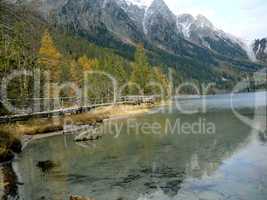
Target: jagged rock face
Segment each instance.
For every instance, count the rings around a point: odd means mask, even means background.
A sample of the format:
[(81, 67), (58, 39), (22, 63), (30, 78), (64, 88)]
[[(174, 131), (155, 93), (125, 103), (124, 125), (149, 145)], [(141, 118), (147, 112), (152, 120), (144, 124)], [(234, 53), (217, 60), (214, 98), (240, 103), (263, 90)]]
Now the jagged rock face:
[(138, 19), (138, 15), (134, 21), (131, 17), (122, 7), (116, 3), (116, 0), (109, 0), (109, 2), (106, 2), (103, 6), (102, 14), (103, 18), (103, 22), (110, 31), (114, 33), (119, 37), (123, 38), (127, 40), (133, 40), (134, 42), (138, 42), (143, 41), (144, 36), (142, 31), (140, 28), (140, 23), (139, 25), (137, 21)]
[[(176, 17), (175, 16), (169, 9), (163, 0), (154, 0), (150, 6), (146, 11), (144, 16), (143, 23), (144, 32), (149, 35), (149, 34), (153, 34), (151, 29), (153, 29), (153, 26), (164, 26), (161, 28), (164, 28), (164, 31), (168, 32), (168, 27), (169, 29), (171, 25), (172, 32), (176, 32), (174, 33), (177, 34), (177, 30), (175, 26)], [(161, 23), (166, 23), (166, 25), (164, 24)]]
[(186, 14), (182, 14), (177, 17), (177, 25), (178, 29), (183, 35), (186, 39), (199, 45), (210, 49), (224, 55), (229, 57), (240, 58), (248, 58), (246, 51), (243, 48), (242, 42), (238, 39), (215, 28), (211, 22), (205, 17), (199, 14), (195, 19), (192, 15)]
[(117, 4), (123, 8), (124, 10), (128, 15), (134, 22), (138, 28), (139, 31), (142, 32), (143, 32), (143, 21), (146, 9), (146, 7), (145, 6), (141, 6), (138, 4), (134, 4), (134, 3), (123, 0), (117, 0)]
[(70, 0), (55, 12), (53, 17), (55, 22), (60, 25), (67, 27), (75, 32), (90, 35), (103, 41), (108, 40), (112, 37), (112, 35), (117, 37), (127, 43), (139, 42), (143, 39), (143, 35), (141, 31), (139, 31), (137, 24), (129, 17), (122, 7), (119, 6), (115, 0)]
[(267, 63), (267, 38), (262, 38), (264, 39), (256, 39), (252, 45), (253, 51), (254, 54), (257, 60)]
[(189, 39), (191, 34), (191, 27), (195, 20), (193, 16), (189, 14), (182, 14), (177, 17), (177, 27), (179, 32), (183, 34), (184, 37)]
[(102, 22), (102, 14), (101, 9), (104, 1), (102, 0), (94, 1), (96, 0), (68, 0), (68, 2), (57, 10), (53, 17), (55, 19), (55, 23), (57, 23), (61, 25), (64, 25), (78, 32), (79, 31), (83, 31), (87, 30), (87, 31), (92, 33), (95, 34), (101, 33), (101, 30), (105, 32), (106, 28)]
[(163, 0), (153, 0), (149, 6), (144, 4), (145, 0), (7, 0), (12, 1), (21, 2), (39, 10), (42, 15), (51, 22), (62, 25), (75, 32), (85, 35), (89, 35), (102, 41), (108, 41), (114, 37), (118, 40), (135, 45), (137, 43), (147, 43), (177, 55), (185, 55), (190, 56), (195, 55), (199, 55), (210, 50), (228, 57), (247, 59), (247, 54), (239, 40), (215, 28), (211, 22), (205, 17), (200, 15), (195, 18), (191, 15), (185, 14), (177, 16), (173, 14)]
[(164, 2), (165, 1), (159, 0), (154, 0), (150, 7), (147, 10), (145, 14), (143, 23), (144, 31), (148, 39), (152, 42), (156, 44), (160, 47), (164, 49), (165, 48), (176, 53), (180, 54), (181, 50), (181, 44), (182, 40), (181, 35), (180, 35), (176, 26), (176, 16), (172, 13)]
[(49, 19), (54, 13), (55, 12), (63, 6), (69, 1), (67, 0), (6, 0), (12, 3), (14, 3), (26, 5), (32, 8), (38, 10), (45, 19)]

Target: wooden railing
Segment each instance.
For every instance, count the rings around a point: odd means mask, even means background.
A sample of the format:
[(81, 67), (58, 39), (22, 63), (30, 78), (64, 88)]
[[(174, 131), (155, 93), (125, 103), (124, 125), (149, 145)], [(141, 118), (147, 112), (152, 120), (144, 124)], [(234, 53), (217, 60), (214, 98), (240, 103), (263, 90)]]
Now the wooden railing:
[[(47, 98), (24, 99), (24, 104), (20, 105), (19, 109), (15, 106), (11, 112), (15, 113), (14, 115), (0, 116), (0, 123), (6, 123), (20, 121), (25, 121), (32, 118), (47, 118), (55, 116), (63, 116), (67, 114), (77, 114), (89, 111), (98, 107), (114, 105), (119, 104), (133, 104), (133, 105), (145, 103), (150, 103), (152, 104), (161, 98), (158, 96), (125, 96), (115, 99), (113, 98), (106, 98), (88, 99), (84, 102), (81, 98), (73, 97)], [(14, 99), (10, 99), (9, 103), (16, 105), (18, 105), (18, 101)]]

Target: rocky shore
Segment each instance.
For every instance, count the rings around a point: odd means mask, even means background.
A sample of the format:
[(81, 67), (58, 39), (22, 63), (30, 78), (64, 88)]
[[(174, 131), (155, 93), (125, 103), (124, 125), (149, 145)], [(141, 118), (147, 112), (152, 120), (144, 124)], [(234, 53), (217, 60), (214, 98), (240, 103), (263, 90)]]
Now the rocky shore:
[(71, 195), (70, 200), (95, 200), (95, 199), (87, 197), (76, 196), (72, 196)]

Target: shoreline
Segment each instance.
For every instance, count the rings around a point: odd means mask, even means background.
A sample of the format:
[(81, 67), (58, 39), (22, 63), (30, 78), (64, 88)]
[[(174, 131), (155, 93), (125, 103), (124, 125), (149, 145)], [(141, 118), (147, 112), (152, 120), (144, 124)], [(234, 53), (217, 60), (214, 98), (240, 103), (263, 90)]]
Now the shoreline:
[[(111, 120), (115, 120), (143, 114), (147, 113), (153, 109), (159, 107), (168, 105), (171, 102), (157, 102), (159, 103), (149, 104), (146, 103), (138, 105), (116, 105), (96, 108), (95, 110), (85, 113), (68, 116), (64, 116), (55, 118), (37, 119), (33, 119), (23, 123), (5, 124), (0, 126), (4, 134), (11, 136), (15, 138), (18, 138), (21, 143), (21, 153), (33, 141), (56, 136), (65, 135), (71, 135), (85, 127), (85, 126), (95, 128), (97, 124), (102, 124), (107, 121)], [(66, 131), (65, 126), (69, 126), (69, 122), (71, 126), (75, 126), (75, 130), (71, 129)], [(6, 161), (0, 162), (0, 164), (6, 162), (10, 162), (13, 158)], [(14, 156), (19, 153), (13, 152)]]
[[(77, 134), (72, 132), (74, 131), (73, 130), (69, 131), (66, 134), (63, 129), (62, 131), (53, 132), (49, 133), (42, 133), (34, 135), (24, 135), (21, 139), (26, 141), (22, 141), (22, 151), (32, 142), (36, 140), (39, 140), (56, 136), (73, 135)], [(108, 116), (109, 117), (102, 120), (104, 121), (99, 123), (99, 124), (103, 124), (105, 122), (114, 120), (123, 119), (138, 115), (145, 114), (150, 111), (148, 110), (150, 109), (141, 109), (134, 112), (130, 112), (122, 114), (116, 114)], [(82, 125), (75, 129), (75, 132), (83, 129), (86, 125)], [(97, 128), (93, 126), (92, 126), (91, 128)], [(88, 128), (91, 125), (87, 125)]]

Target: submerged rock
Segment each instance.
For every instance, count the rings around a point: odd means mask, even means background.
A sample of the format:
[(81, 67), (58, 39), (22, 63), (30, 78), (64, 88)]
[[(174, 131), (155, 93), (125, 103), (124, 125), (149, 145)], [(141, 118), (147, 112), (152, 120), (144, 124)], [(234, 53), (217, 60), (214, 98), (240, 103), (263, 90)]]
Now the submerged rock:
[(56, 166), (54, 162), (52, 161), (48, 161), (50, 160), (46, 161), (40, 161), (37, 163), (37, 167), (39, 168), (44, 172), (48, 172), (49, 171)]
[(93, 198), (88, 197), (74, 196), (70, 196), (70, 200), (96, 200)]
[(83, 142), (93, 140), (97, 140), (101, 138), (103, 136), (99, 135), (88, 135), (86, 136), (80, 137), (76, 137), (75, 140), (77, 142)]
[(97, 140), (101, 138), (102, 137), (102, 133), (101, 128), (91, 128), (87, 130), (86, 130), (74, 138), (75, 141), (78, 142), (88, 141), (93, 140)]

